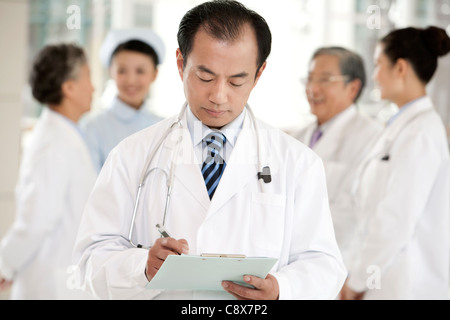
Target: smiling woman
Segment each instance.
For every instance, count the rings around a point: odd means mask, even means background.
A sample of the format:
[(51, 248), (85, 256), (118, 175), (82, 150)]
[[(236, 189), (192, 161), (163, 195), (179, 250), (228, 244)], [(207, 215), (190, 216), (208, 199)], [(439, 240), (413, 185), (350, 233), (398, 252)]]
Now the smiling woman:
[(158, 58), (156, 53), (153, 48), (141, 41), (135, 40), (131, 40), (118, 46), (113, 54), (111, 59), (110, 72), (112, 77), (116, 83), (118, 91), (118, 98), (133, 108), (138, 109), (141, 107), (146, 98), (151, 85), (156, 79), (158, 72), (157, 66), (158, 64)]
[(118, 93), (107, 109), (103, 110), (97, 114), (93, 114), (83, 121), (83, 127), (97, 170), (101, 169), (110, 151), (122, 140), (130, 135), (162, 120), (147, 108), (146, 102), (150, 88), (158, 76), (158, 65), (163, 61), (165, 48), (162, 41), (152, 30), (142, 29), (125, 30), (115, 30), (110, 32), (105, 40), (101, 49), (101, 56), (104, 66), (109, 68), (110, 74), (116, 85)]

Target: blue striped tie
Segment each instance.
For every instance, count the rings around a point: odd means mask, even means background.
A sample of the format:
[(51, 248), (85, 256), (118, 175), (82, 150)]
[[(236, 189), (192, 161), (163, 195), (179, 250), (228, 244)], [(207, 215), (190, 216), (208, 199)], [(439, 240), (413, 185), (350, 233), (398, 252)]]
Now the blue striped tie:
[(216, 131), (207, 135), (204, 140), (206, 142), (208, 150), (206, 159), (202, 167), (202, 172), (210, 199), (212, 199), (226, 166), (226, 163), (220, 155), (220, 151), (221, 151), (226, 142), (226, 137), (221, 133)]

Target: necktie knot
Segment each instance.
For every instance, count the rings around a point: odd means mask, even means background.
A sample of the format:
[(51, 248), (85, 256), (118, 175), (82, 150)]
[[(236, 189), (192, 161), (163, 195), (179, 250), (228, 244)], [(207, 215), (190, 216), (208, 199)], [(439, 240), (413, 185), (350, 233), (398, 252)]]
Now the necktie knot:
[(211, 146), (215, 147), (220, 150), (222, 149), (226, 142), (226, 138), (222, 133), (217, 131), (213, 131), (206, 136), (204, 140), (207, 144), (208, 146), (213, 145)]
[(208, 150), (208, 154), (207, 152), (208, 157), (214, 158), (217, 164), (220, 156), (220, 152), (223, 148), (226, 142), (226, 138), (222, 133), (217, 131), (213, 131), (205, 137), (204, 142), (205, 140)]

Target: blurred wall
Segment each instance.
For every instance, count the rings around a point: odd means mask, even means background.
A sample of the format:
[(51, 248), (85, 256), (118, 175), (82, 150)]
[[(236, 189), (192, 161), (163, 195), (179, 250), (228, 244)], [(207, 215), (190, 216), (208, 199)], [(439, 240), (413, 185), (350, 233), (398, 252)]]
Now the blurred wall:
[[(0, 46), (1, 50), (0, 71), (0, 157), (0, 239), (6, 232), (13, 221), (15, 209), (14, 191), (19, 170), (21, 121), (23, 113), (21, 100), (23, 85), (26, 81), (26, 59), (28, 32), (28, 2), (24, 0), (0, 0)], [(0, 292), (0, 300), (9, 299), (9, 291)]]
[(0, 46), (1, 50), (0, 69), (0, 152), (1, 157), (0, 176), (0, 237), (4, 235), (13, 220), (14, 212), (14, 192), (19, 168), (20, 146), (21, 119), (23, 114), (21, 98), (24, 83), (26, 82), (26, 60), (28, 32), (28, 1), (24, 0), (0, 0)]

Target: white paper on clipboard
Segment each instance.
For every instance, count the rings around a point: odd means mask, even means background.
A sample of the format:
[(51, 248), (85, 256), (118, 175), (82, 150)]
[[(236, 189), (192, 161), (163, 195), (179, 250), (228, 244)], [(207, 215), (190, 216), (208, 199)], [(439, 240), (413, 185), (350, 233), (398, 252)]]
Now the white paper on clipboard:
[(245, 285), (243, 278), (244, 275), (253, 275), (264, 279), (277, 261), (277, 259), (271, 258), (236, 258), (210, 257), (183, 255), (169, 255), (160, 269), (146, 287), (148, 289), (181, 290), (206, 290), (217, 291), (224, 290), (222, 286), (222, 281), (231, 281)]

